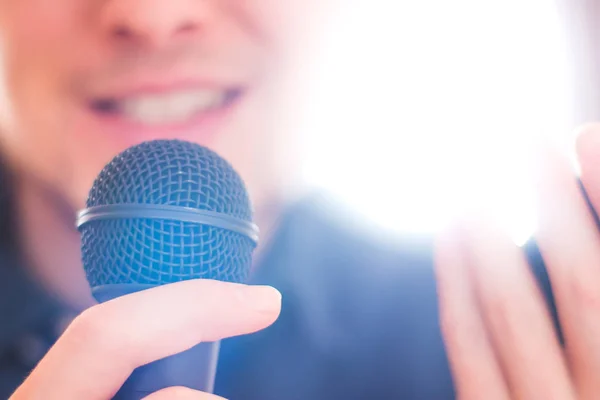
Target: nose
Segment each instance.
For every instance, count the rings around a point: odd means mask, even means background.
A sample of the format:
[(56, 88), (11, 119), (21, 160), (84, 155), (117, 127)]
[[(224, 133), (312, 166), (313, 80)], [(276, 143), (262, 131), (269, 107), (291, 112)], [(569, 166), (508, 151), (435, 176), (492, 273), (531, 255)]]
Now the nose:
[(202, 29), (203, 22), (210, 17), (210, 6), (206, 4), (212, 0), (108, 0), (104, 3), (101, 15), (101, 25), (105, 36), (114, 41), (129, 41), (142, 42), (156, 46), (163, 45), (180, 37), (194, 35)]

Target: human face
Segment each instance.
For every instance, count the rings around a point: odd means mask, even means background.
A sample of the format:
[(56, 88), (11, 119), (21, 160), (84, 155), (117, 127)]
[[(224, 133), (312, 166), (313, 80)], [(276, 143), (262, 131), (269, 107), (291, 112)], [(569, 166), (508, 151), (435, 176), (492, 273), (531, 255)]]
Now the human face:
[(99, 171), (114, 156), (128, 147), (143, 141), (161, 138), (187, 139), (212, 148), (233, 164), (245, 180), (255, 203), (260, 203), (277, 191), (288, 170), (292, 138), (285, 136), (286, 109), (291, 91), (290, 78), (302, 68), (287, 68), (303, 57), (289, 51), (307, 47), (301, 32), (311, 31), (306, 18), (316, 15), (305, 0), (96, 0), (0, 0), (0, 32), (2, 63), (0, 67), (0, 129), (7, 154), (20, 169), (53, 188), (74, 208), (83, 207), (88, 190)]

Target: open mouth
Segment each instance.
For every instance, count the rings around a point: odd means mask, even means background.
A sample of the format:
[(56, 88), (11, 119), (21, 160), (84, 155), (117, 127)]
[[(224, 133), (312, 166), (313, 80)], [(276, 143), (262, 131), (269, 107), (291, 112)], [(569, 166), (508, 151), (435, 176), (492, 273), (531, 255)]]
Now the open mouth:
[(185, 122), (191, 119), (223, 109), (227, 108), (241, 96), (243, 92), (241, 88), (219, 89), (193, 88), (186, 88), (163, 93), (148, 93), (118, 98), (97, 98), (90, 101), (90, 107), (93, 112), (100, 115), (123, 118), (139, 124), (152, 126), (171, 125)]

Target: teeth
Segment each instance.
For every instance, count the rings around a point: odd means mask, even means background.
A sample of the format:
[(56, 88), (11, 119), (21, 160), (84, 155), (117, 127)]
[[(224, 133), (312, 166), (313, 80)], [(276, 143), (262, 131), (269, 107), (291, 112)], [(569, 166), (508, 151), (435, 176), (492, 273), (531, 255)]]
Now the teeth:
[(162, 95), (146, 95), (122, 100), (120, 108), (125, 116), (142, 123), (156, 125), (182, 122), (188, 119), (194, 115), (221, 106), (224, 102), (226, 97), (224, 91), (192, 91), (188, 90)]

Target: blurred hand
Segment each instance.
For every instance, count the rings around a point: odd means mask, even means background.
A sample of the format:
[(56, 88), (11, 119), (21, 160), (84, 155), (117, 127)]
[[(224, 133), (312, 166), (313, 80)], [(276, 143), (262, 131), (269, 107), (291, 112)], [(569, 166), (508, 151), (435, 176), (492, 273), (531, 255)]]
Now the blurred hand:
[[(120, 388), (136, 367), (186, 350), (203, 341), (210, 342), (234, 336), (251, 333), (267, 327), (277, 319), (280, 311), (280, 295), (274, 288), (240, 285), (209, 280), (193, 280), (159, 287), (118, 298), (112, 301), (95, 306), (87, 310), (76, 319), (11, 398), (13, 400), (45, 399), (110, 399)], [(179, 387), (162, 390), (149, 396), (147, 400), (178, 399), (215, 399), (219, 397)], [(190, 303), (193, 307), (180, 307)]]
[[(537, 205), (540, 213), (536, 239), (548, 270), (566, 346), (560, 345), (547, 307), (522, 251), (493, 224), (481, 220), (467, 222), (442, 234), (437, 241), (436, 261), (442, 329), (459, 399), (466, 400), (522, 399), (527, 400), (595, 400), (600, 398), (600, 234), (579, 187), (577, 179), (567, 158), (550, 149), (542, 149), (536, 177)], [(582, 130), (577, 142), (577, 154), (581, 169), (581, 180), (595, 209), (600, 211), (600, 126), (588, 126)]]

